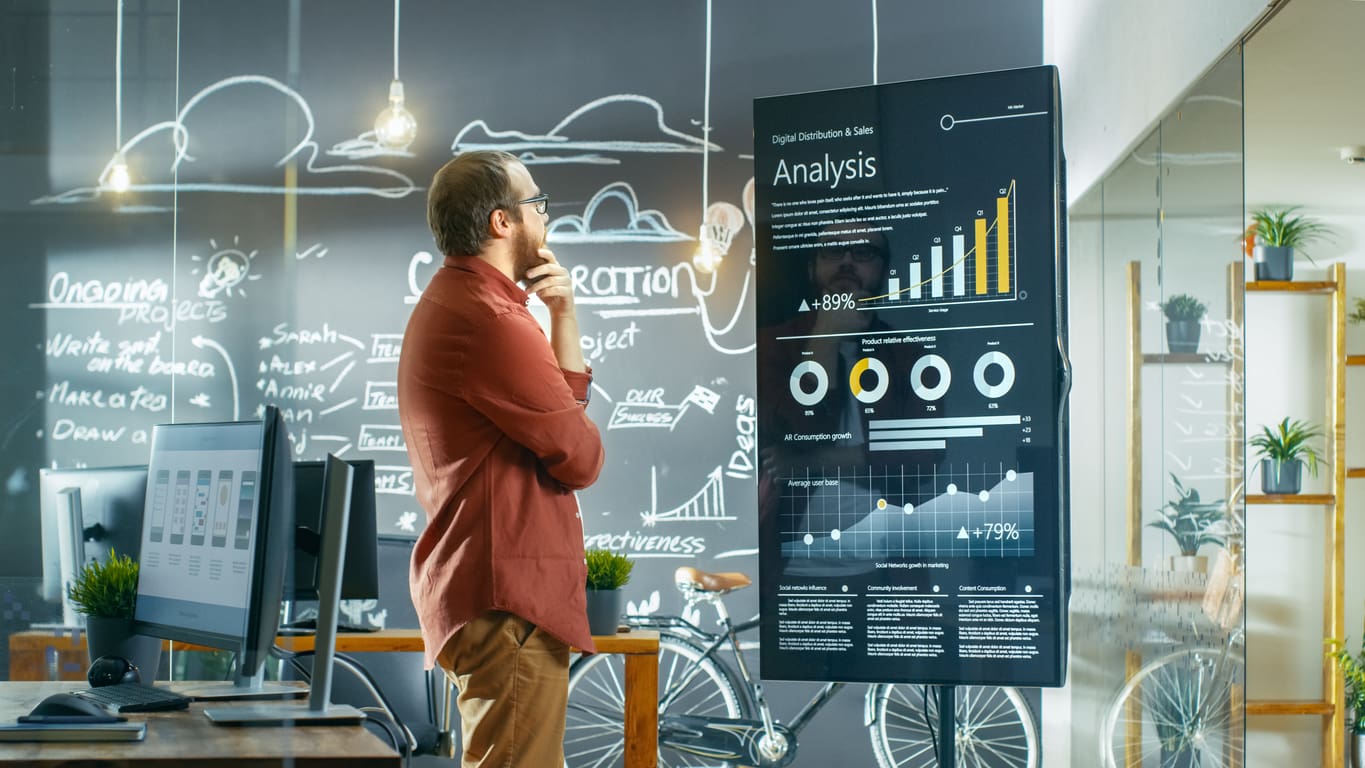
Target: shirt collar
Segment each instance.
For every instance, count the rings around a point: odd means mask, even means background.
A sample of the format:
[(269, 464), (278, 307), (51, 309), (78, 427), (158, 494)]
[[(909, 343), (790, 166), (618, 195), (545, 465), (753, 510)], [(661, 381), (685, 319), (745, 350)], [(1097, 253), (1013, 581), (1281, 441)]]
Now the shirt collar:
[(529, 294), (498, 269), (477, 256), (454, 256), (446, 255), (443, 266), (468, 272), (489, 283), (496, 293), (511, 301), (526, 305), (529, 301)]

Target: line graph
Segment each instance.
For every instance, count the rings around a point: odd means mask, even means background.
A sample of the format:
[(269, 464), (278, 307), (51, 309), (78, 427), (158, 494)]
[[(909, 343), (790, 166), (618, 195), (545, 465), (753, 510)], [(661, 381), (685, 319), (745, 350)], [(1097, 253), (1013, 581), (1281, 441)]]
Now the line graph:
[(1032, 557), (1035, 537), (1032, 472), (1021, 472), (997, 462), (924, 467), (909, 465), (870, 467), (847, 474), (796, 468), (783, 479), (780, 506), (783, 555), (795, 559), (1000, 558)]

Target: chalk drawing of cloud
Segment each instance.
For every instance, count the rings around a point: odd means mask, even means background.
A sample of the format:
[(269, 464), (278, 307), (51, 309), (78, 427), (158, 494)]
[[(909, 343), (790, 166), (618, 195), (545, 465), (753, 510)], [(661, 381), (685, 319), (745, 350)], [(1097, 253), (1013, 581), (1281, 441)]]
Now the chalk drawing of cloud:
[[(239, 75), (219, 81), (198, 92), (184, 104), (174, 119), (148, 126), (120, 148), (136, 175), (129, 192), (220, 192), (252, 194), (347, 195), (368, 195), (392, 199), (402, 198), (418, 189), (408, 176), (388, 168), (358, 164), (318, 165), (319, 145), (313, 140), (315, 121), (306, 100), (290, 87), (272, 78), (256, 75)], [(219, 180), (196, 182), (193, 172), (194, 157), (188, 153), (192, 133), (186, 123), (196, 108), (215, 95), (232, 97), (228, 103), (238, 103), (242, 99), (240, 89), (262, 87), (278, 92), (293, 104), (302, 120), (302, 139), (272, 165), (280, 168), (297, 157), (303, 164), (299, 182), (295, 186), (237, 183)], [(97, 199), (107, 191), (101, 184), (109, 177), (113, 162), (112, 158), (99, 175), (100, 186), (78, 188), (33, 200), (32, 204), (77, 203)], [(168, 158), (159, 156), (155, 146), (141, 146), (149, 137), (169, 132), (173, 150)], [(166, 180), (155, 180), (150, 171), (164, 168)], [(251, 147), (252, 154), (259, 154), (263, 147)]]
[[(694, 239), (671, 227), (664, 214), (656, 210), (640, 210), (636, 194), (627, 182), (614, 182), (598, 191), (589, 202), (582, 216), (566, 215), (551, 222), (547, 230), (547, 242), (557, 244), (643, 242), (676, 242)], [(625, 222), (624, 226), (604, 226), (596, 220), (602, 205), (608, 201), (619, 202), (625, 214), (616, 218), (618, 222)]]
[[(704, 151), (719, 152), (722, 148), (714, 143), (670, 128), (665, 124), (661, 105), (649, 97), (631, 94), (616, 94), (594, 100), (572, 112), (545, 134), (531, 134), (513, 130), (502, 131), (492, 130), (484, 120), (475, 120), (464, 126), (452, 142), (452, 154), (478, 150), (500, 150), (516, 154), (524, 164), (572, 163), (619, 164), (619, 159), (604, 157), (601, 153), (700, 153)], [(592, 118), (611, 118), (600, 131), (619, 131), (623, 125), (639, 125), (643, 133), (655, 133), (650, 139), (628, 138), (587, 139), (574, 137), (575, 132), (590, 135)]]

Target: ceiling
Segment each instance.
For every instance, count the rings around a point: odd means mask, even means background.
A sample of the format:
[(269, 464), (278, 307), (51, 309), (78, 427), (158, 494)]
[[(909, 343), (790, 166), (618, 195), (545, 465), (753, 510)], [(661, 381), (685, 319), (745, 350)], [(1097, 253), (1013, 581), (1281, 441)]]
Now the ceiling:
[(1365, 164), (1348, 165), (1338, 158), (1342, 145), (1365, 145), (1365, 3), (1360, 0), (1292, 0), (1247, 42), (1244, 55), (1246, 199), (1248, 209), (1267, 204), (1300, 204), (1320, 215), (1365, 215)]

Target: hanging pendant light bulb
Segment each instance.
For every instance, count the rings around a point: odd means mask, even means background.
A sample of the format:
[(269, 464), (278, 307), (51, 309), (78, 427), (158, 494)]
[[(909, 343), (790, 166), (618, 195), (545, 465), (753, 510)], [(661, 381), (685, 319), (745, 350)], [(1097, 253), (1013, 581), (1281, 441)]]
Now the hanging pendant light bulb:
[(375, 131), (377, 142), (388, 150), (403, 151), (415, 140), (417, 125), (415, 118), (405, 107), (404, 87), (399, 77), (399, 40), (400, 0), (394, 1), (393, 78), (389, 90), (389, 106), (378, 114), (375, 124)]
[(115, 192), (126, 192), (131, 186), (131, 177), (122, 151), (116, 152), (106, 172), (100, 181), (100, 186)]
[(390, 85), (389, 100), (390, 106), (379, 113), (375, 123), (376, 136), (379, 143), (389, 149), (404, 150), (414, 141), (417, 127), (415, 118), (404, 106), (404, 90), (402, 82), (395, 79)]
[(131, 187), (131, 177), (123, 151), (121, 136), (121, 65), (123, 18), (123, 0), (117, 0), (116, 9), (115, 91), (115, 144), (116, 150), (113, 157), (99, 178), (99, 187), (120, 193), (125, 192)]

